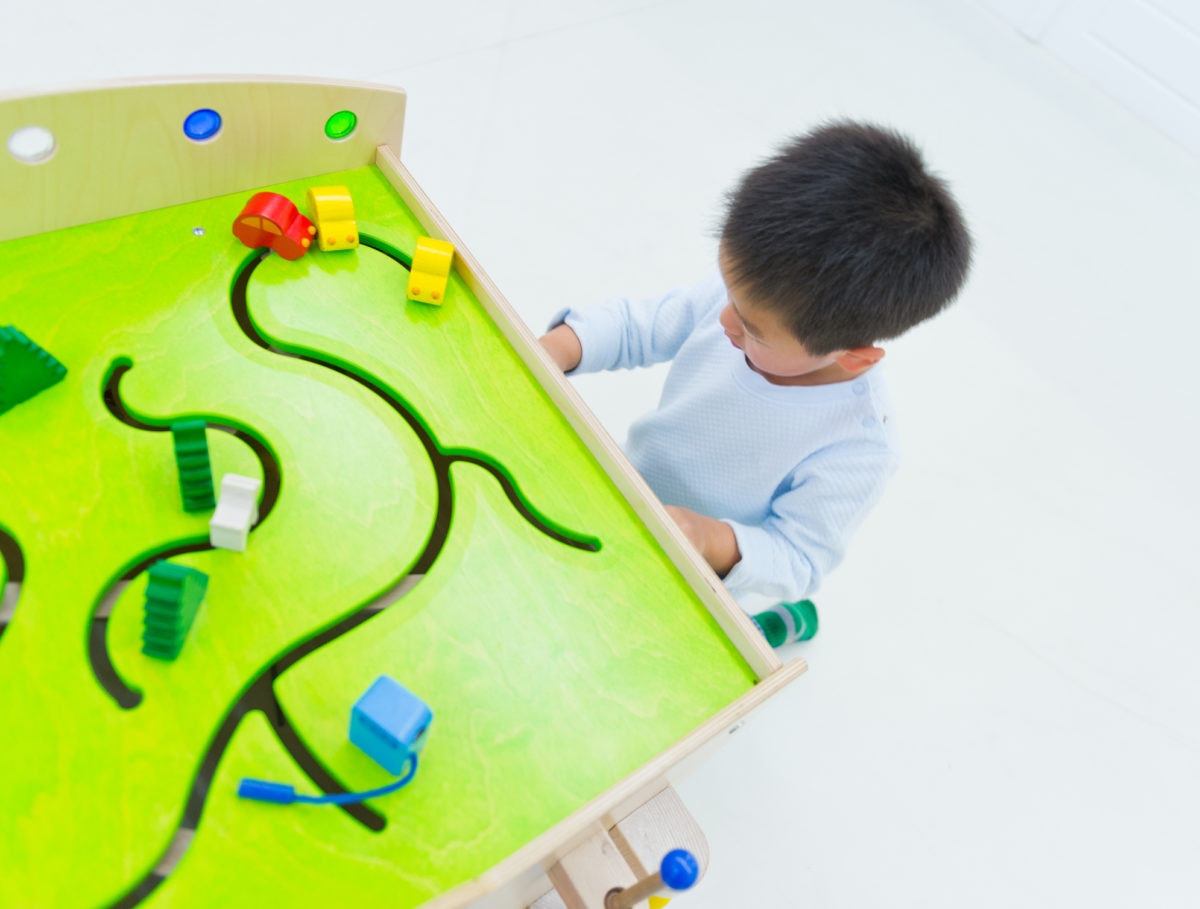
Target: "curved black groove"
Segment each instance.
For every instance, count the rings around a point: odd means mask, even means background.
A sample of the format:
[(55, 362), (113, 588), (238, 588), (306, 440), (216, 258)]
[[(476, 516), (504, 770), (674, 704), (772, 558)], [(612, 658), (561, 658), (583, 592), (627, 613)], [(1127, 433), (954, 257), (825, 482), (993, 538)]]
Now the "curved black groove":
[[(186, 849), (202, 815), (208, 789), (219, 762), (243, 716), (256, 709), (266, 714), (279, 740), (310, 780), (326, 794), (347, 791), (313, 755), (288, 721), (274, 692), (274, 681), (304, 657), (369, 620), (398, 597), (396, 592), (410, 575), (407, 571), (386, 591), (331, 626), (295, 644), (254, 678), (244, 693), (228, 710), (198, 769), (177, 832), (153, 869), (110, 909), (133, 909), (163, 882)], [(273, 354), (304, 360), (339, 373), (368, 389), (386, 403), (415, 433), (434, 467), (439, 498), (430, 534), (410, 574), (424, 574), (433, 565), (448, 539), (453, 503), (451, 464), (460, 461), (484, 468), (495, 478), (516, 510), (532, 526), (561, 543), (588, 551), (599, 551), (599, 540), (557, 527), (527, 505), (515, 481), (500, 466), (476, 454), (443, 451), (403, 398), (376, 380), (360, 375), (303, 348), (290, 350), (277, 346), (259, 330), (249, 313), (247, 291), (252, 274), (269, 252), (261, 249), (250, 255), (238, 270), (231, 289), (231, 307), (235, 321), (250, 341)], [(386, 818), (362, 803), (336, 806), (376, 833), (386, 828)], [(408, 268), (411, 264), (401, 252), (374, 238), (360, 235), (360, 243), (383, 253)]]
[[(122, 709), (133, 709), (142, 702), (142, 693), (128, 684), (116, 671), (107, 646), (108, 609), (127, 583), (137, 578), (155, 562), (185, 553), (207, 551), (213, 548), (206, 537), (174, 542), (147, 554), (120, 572), (108, 582), (95, 602), (90, 614), (88, 638), (89, 661), (96, 680)], [(261, 525), (269, 516), (279, 498), (282, 474), (276, 456), (262, 440), (232, 424), (210, 420), (208, 426), (234, 435), (246, 443), (254, 452), (260, 463), (264, 482), (258, 522), (252, 530)], [(119, 421), (138, 430), (156, 432), (169, 432), (172, 420), (151, 423), (133, 416), (123, 402), (120, 392), (120, 382), (132, 367), (132, 362), (120, 357), (111, 364), (102, 387), (102, 396), (108, 410)]]
[[(442, 486), (442, 477), (454, 461), (461, 461), (482, 467), (495, 477), (521, 516), (536, 529), (559, 542), (587, 551), (598, 551), (601, 545), (595, 537), (572, 533), (554, 525), (528, 505), (515, 481), (501, 468), (493, 462), (477, 455), (443, 451), (429, 430), (404, 398), (381, 381), (365, 373), (351, 370), (322, 356), (317, 352), (303, 347), (285, 348), (277, 345), (261, 331), (250, 316), (247, 292), (251, 276), (269, 253), (264, 249), (252, 254), (244, 263), (235, 280), (230, 297), (235, 320), (248, 339), (261, 348), (272, 353), (305, 361), (339, 373), (368, 390), (399, 415), (418, 437), (438, 476), (440, 493), (450, 489)], [(371, 237), (360, 236), (360, 244), (375, 249), (404, 264), (395, 251)], [(444, 501), (439, 494), (439, 505)]]
[(546, 535), (567, 546), (591, 552), (597, 552), (601, 548), (598, 538), (571, 533), (556, 526), (544, 516), (535, 512), (521, 494), (516, 482), (499, 466), (486, 458), (471, 454), (454, 454), (446, 456), (449, 463), (460, 462), (468, 463), (479, 467), (491, 474), (497, 481), (516, 511), (529, 523)]
[(406, 253), (383, 240), (374, 236), (360, 233), (360, 244), (373, 249), (392, 259), (406, 270), (411, 270), (412, 261), (410, 256)]
[(92, 607), (88, 636), (88, 656), (93, 675), (102, 688), (125, 710), (133, 709), (141, 703), (143, 696), (141, 691), (129, 685), (116, 670), (107, 647), (107, 626), (112, 605), (128, 583), (145, 571), (156, 561), (186, 553), (206, 551), (213, 548), (206, 537), (175, 543), (143, 556), (136, 562), (121, 571), (107, 583)]
[[(133, 909), (160, 886), (170, 874), (188, 846), (198, 826), (216, 768), (242, 719), (255, 710), (262, 712), (271, 723), (280, 741), (293, 759), (325, 793), (339, 793), (347, 791), (328, 772), (297, 735), (284, 715), (273, 689), (274, 678), (279, 674), (271, 669), (259, 674), (249, 688), (225, 715), (206, 751), (196, 774), (176, 833), (150, 872), (122, 897), (110, 905), (109, 909)], [(386, 828), (386, 818), (364, 804), (341, 805), (356, 820), (376, 833)]]
[[(234, 436), (251, 448), (259, 461), (263, 477), (263, 488), (259, 508), (259, 519), (255, 526), (261, 525), (269, 516), (279, 498), (282, 482), (282, 474), (277, 456), (262, 439), (234, 424), (214, 419), (206, 419), (206, 427), (222, 431)], [(164, 419), (151, 423), (133, 416), (124, 404), (120, 394), (120, 382), (132, 368), (132, 362), (124, 358), (119, 358), (111, 364), (102, 389), (102, 396), (107, 409), (119, 421), (135, 429), (156, 432), (168, 432), (174, 420)]]
[(0, 589), (0, 637), (4, 633), (14, 613), (24, 580), (25, 572), (25, 563), (23, 551), (17, 540), (2, 527), (0, 527), (0, 555), (6, 566), (7, 583)]

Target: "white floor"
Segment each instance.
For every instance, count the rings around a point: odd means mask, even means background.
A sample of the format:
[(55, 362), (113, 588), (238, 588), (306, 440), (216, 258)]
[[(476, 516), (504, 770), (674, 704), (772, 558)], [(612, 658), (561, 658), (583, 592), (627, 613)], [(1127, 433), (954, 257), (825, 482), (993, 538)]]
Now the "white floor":
[[(971, 0), (843, 0), (837, 3), (705, 0), (475, 0), (454, 4), (367, 0), (351, 5), (214, 1), (192, 7), (141, 0), (0, 5), (0, 92), (96, 78), (210, 72), (319, 74), (399, 84), (411, 91), (405, 160), (523, 316), (538, 330), (559, 306), (688, 281), (712, 267), (722, 192), (779, 139), (834, 114), (879, 120), (911, 133), (961, 196), (979, 243), (974, 277), (955, 309), (892, 346), (888, 360), (907, 450), (906, 465), (820, 597), (822, 633), (801, 652), (812, 669), (680, 788), (709, 837), (714, 861), (704, 882), (677, 905), (705, 909), (740, 907), (1187, 907), (1200, 905), (1200, 581), (1194, 516), (1200, 504), (1200, 387), (1193, 364), (1200, 341), (1200, 163)], [(658, 387), (660, 372), (582, 378), (577, 385), (618, 438)]]

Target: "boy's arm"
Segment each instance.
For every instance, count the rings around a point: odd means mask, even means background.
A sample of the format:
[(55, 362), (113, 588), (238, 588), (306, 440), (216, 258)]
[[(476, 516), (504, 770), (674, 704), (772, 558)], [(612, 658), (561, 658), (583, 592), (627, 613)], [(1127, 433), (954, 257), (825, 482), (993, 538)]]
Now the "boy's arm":
[[(659, 297), (645, 300), (615, 299), (581, 310), (567, 309), (556, 315), (541, 341), (560, 367), (574, 359), (568, 370), (581, 373), (646, 366), (672, 359), (700, 320), (709, 316), (715, 320), (726, 299), (725, 289), (719, 275), (714, 275), (695, 286), (672, 291)], [(573, 338), (563, 333), (555, 334), (564, 325), (573, 333)], [(570, 345), (570, 349), (557, 349), (558, 344)]]
[(555, 364), (565, 373), (574, 370), (580, 363), (582, 356), (582, 347), (578, 337), (574, 330), (565, 323), (560, 323), (539, 339), (542, 346), (550, 355)]
[(813, 595), (825, 577), (843, 558), (851, 537), (880, 496), (896, 465), (895, 452), (882, 444), (851, 444), (831, 447), (805, 461), (794, 473), (786, 489), (773, 500), (767, 517), (761, 524), (751, 525), (722, 520), (734, 535), (740, 558), (722, 578), (735, 597), (752, 592), (791, 602)]
[(733, 528), (724, 521), (702, 515), (684, 507), (666, 505), (665, 509), (692, 544), (705, 559), (719, 577), (724, 578), (741, 559), (741, 555)]

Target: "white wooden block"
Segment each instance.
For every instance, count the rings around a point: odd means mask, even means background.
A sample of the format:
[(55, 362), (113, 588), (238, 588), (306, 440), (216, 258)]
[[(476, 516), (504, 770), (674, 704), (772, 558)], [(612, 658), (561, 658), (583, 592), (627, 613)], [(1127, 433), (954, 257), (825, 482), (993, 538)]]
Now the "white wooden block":
[(222, 478), (220, 491), (216, 509), (210, 522), (210, 542), (216, 548), (238, 551), (246, 551), (249, 530), (258, 521), (258, 501), (262, 483), (258, 480), (234, 474), (225, 474)]

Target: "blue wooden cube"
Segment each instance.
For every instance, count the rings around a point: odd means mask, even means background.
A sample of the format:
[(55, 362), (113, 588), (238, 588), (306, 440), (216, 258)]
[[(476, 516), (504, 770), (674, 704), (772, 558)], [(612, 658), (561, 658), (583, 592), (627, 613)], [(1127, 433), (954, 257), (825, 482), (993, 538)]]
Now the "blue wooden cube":
[(420, 699), (390, 677), (384, 675), (379, 677), (352, 708), (349, 733), (351, 742), (391, 773), (399, 776), (411, 755), (419, 753), (424, 744), (428, 728), (433, 718), (430, 708)]

